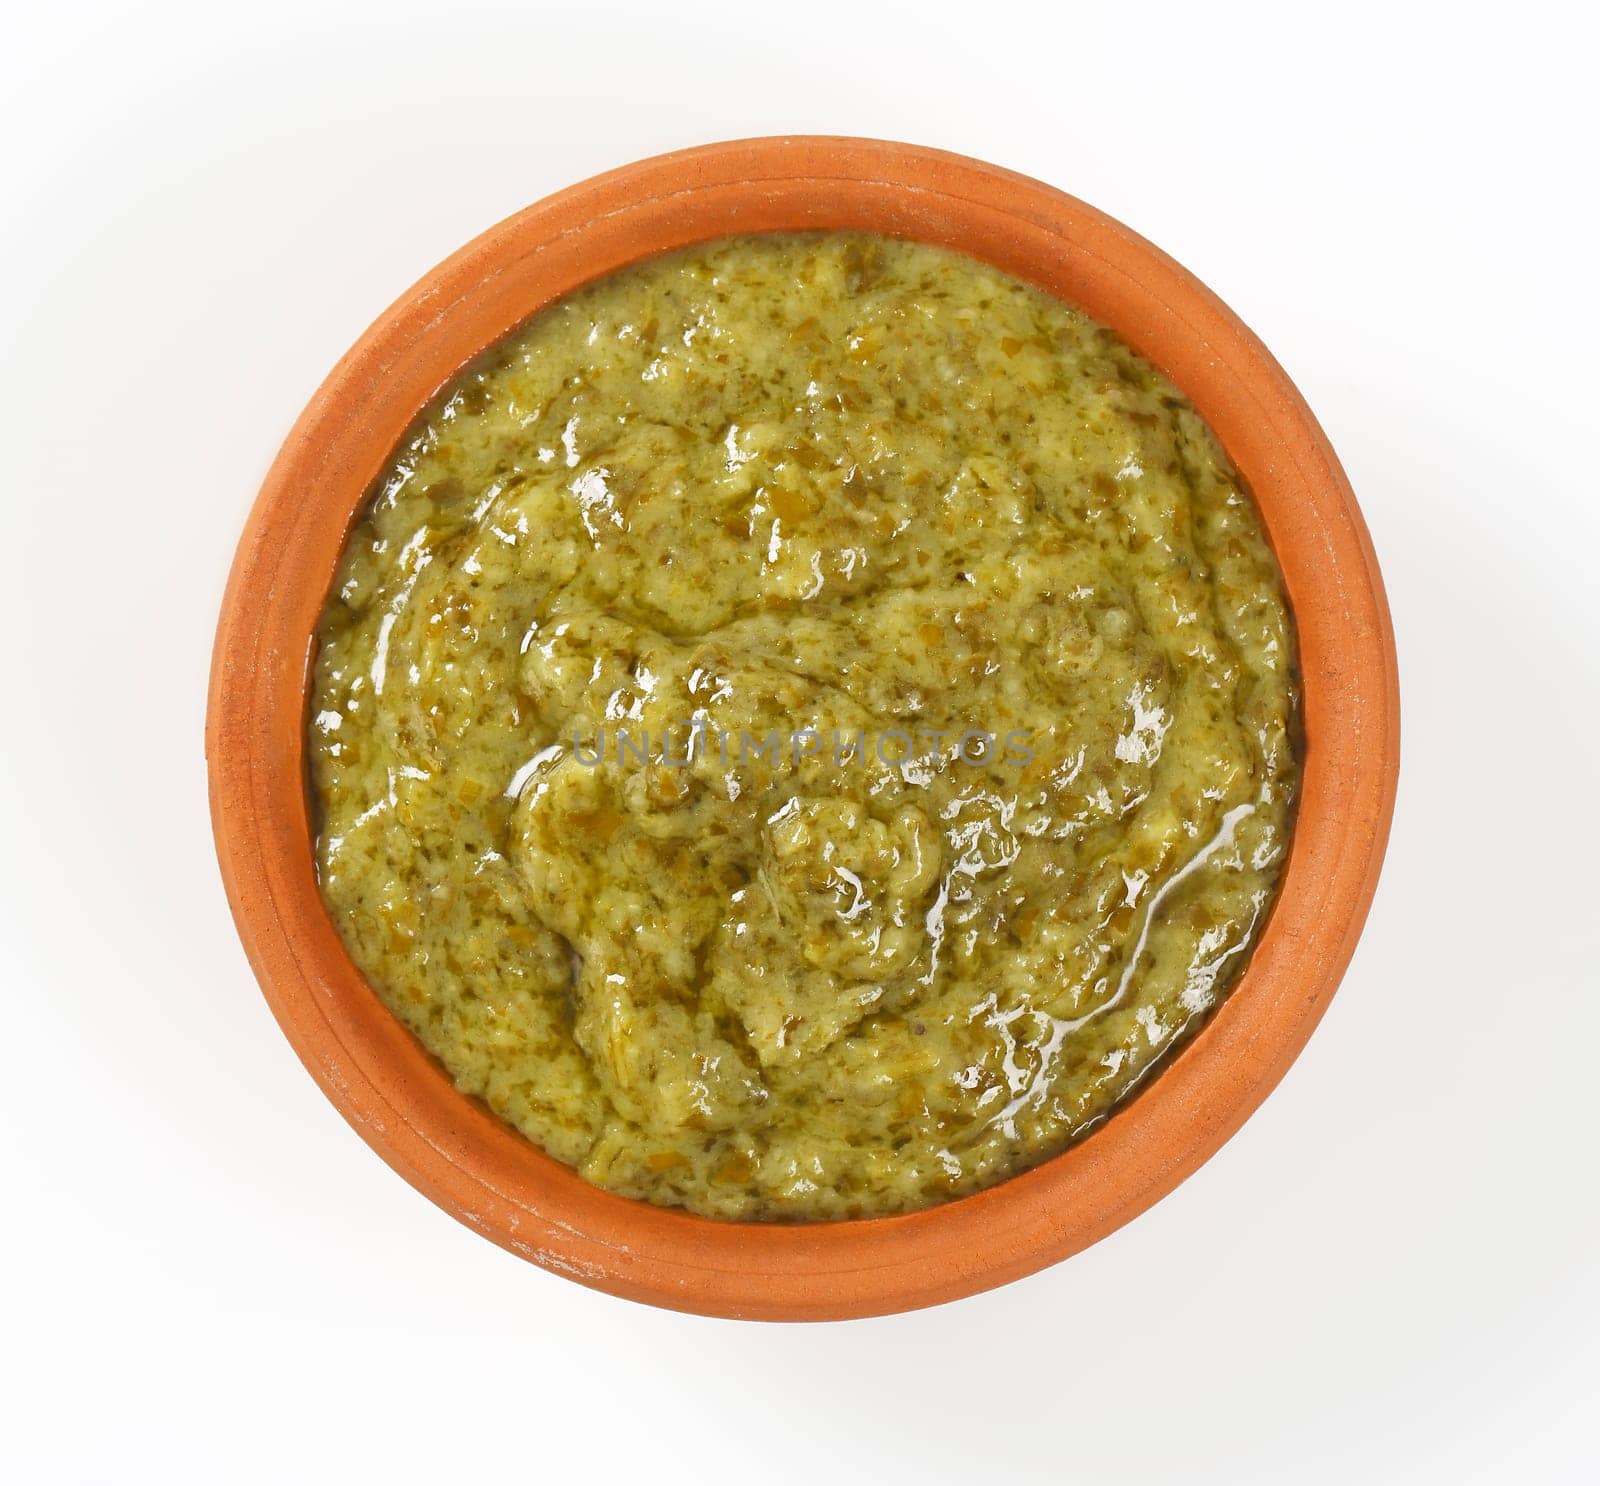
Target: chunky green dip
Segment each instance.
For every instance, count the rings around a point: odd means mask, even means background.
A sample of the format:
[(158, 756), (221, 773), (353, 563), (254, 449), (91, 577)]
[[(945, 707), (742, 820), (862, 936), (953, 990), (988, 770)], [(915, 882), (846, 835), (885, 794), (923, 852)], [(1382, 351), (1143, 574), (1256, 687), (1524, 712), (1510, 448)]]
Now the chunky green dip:
[(730, 239), (625, 270), (548, 309), (458, 380), (407, 437), (350, 537), (318, 635), (309, 735), (322, 890), (335, 924), (376, 991), (459, 1083), (538, 1145), (609, 1190), (722, 1218), (833, 1219), (910, 1210), (986, 1186), (1041, 1161), (1102, 1119), (1227, 993), (1265, 916), (1286, 851), (1296, 780), (1295, 645), (1277, 570), (1252, 504), (1200, 417), (1159, 373), (1081, 313), (982, 264), (924, 245), (833, 234)]

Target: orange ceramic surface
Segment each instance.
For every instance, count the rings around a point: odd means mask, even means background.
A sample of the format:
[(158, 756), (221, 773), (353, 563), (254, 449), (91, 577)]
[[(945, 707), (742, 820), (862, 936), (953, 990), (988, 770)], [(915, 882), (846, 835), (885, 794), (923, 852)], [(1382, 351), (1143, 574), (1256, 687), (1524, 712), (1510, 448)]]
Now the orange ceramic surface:
[[(287, 438), (251, 513), (227, 587), (214, 656), (206, 740), (217, 851), (241, 938), (276, 1017), (313, 1076), (353, 1126), (401, 1175), (466, 1224), (546, 1268), (622, 1296), (717, 1315), (785, 1320), (860, 1316), (934, 1304), (1014, 1279), (1088, 1246), (1160, 1198), (1218, 1149), (1271, 1090), (1312, 1032), (1351, 957), (1381, 866), (1398, 773), (1398, 694), (1392, 630), (1371, 545), (1344, 474), (1308, 408), (1267, 351), (1219, 300), (1159, 250), (1092, 208), (1043, 184), (969, 159), (898, 144), (835, 138), (780, 138), (714, 145), (637, 163), (555, 195), (495, 227), (434, 270), (383, 315), (333, 371)], [(803, 1225), (724, 1223), (637, 1203), (593, 1188), (465, 1097), (378, 1000), (349, 959), (317, 892), (307, 803), (305, 710), (310, 644), (346, 534), (373, 481), (417, 413), (465, 363), (537, 310), (582, 284), (645, 256), (731, 233), (852, 229), (916, 238), (976, 255), (1081, 307), (1159, 366), (1205, 416), (1252, 490), (1280, 561), (1299, 632), (1306, 741), (1298, 823), (1277, 903), (1244, 975), (1217, 1013), (1141, 1093), (1096, 1132), (1051, 1161), (979, 1194), (902, 1217)]]

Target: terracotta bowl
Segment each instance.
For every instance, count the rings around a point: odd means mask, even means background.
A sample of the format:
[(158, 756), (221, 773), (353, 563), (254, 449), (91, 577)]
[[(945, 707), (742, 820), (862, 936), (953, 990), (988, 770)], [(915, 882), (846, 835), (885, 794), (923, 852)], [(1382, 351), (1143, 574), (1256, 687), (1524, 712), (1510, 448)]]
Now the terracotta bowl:
[[(493, 228), (433, 270), (379, 318), (331, 373), (289, 435), (249, 516), (226, 592), (213, 659), (206, 740), (214, 831), (224, 881), (245, 949), (281, 1027), (322, 1089), (366, 1141), (405, 1179), (467, 1225), (544, 1268), (630, 1299), (729, 1317), (822, 1320), (890, 1312), (942, 1302), (1020, 1277), (1097, 1241), (1169, 1192), (1222, 1145), (1275, 1086), (1320, 1019), (1350, 958), (1374, 890), (1388, 831), (1398, 770), (1398, 693), (1392, 629), (1371, 542), (1336, 456), (1295, 387), (1259, 342), (1216, 297), (1165, 254), (1105, 215), (1043, 184), (973, 160), (898, 144), (839, 138), (781, 138), (719, 144), (636, 163), (557, 194)], [(347, 955), (317, 893), (308, 813), (304, 724), (311, 639), (346, 534), (367, 490), (415, 416), (461, 366), (543, 306), (590, 280), (649, 255), (725, 234), (794, 229), (860, 229), (943, 244), (985, 260), (1083, 308), (1163, 369), (1209, 421), (1253, 490), (1283, 568), (1301, 643), (1307, 745), (1299, 820), (1278, 901), (1246, 972), (1225, 1004), (1147, 1088), (1091, 1136), (1046, 1164), (982, 1193), (909, 1216), (811, 1225), (719, 1223), (621, 1198), (590, 1186), (467, 1098), (382, 1005)]]

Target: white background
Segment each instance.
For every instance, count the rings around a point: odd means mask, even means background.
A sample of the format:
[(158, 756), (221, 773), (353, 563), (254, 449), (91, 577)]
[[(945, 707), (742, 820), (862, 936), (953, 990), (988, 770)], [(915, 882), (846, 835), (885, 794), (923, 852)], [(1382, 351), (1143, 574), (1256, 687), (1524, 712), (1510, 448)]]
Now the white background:
[[(0, 96), (3, 184), (0, 733), (4, 1191), (0, 1472), (13, 1480), (761, 1481), (1454, 1482), (1599, 1479), (1600, 1303), (1597, 675), (1595, 25), (1575, 7), (1114, 5), (604, 4), (55, 7), (7, 1)], [(317, 1092), (271, 1021), (235, 940), (210, 851), (202, 753), (203, 683), (222, 582), (254, 489), (295, 414), (345, 346), (416, 276), (483, 227), (553, 189), (632, 158), (714, 139), (777, 132), (856, 132), (949, 147), (1045, 178), (1107, 209), (1175, 254), (1233, 305), (1295, 376), (1341, 454), (1370, 522), (1397, 619), (1406, 765), (1390, 858), (1362, 949), (1320, 1032), (1250, 1125), (1177, 1194), (1090, 1252), (1003, 1291), (917, 1315), (816, 1328), (686, 1318), (615, 1301), (534, 1269), (457, 1226), (384, 1168)]]

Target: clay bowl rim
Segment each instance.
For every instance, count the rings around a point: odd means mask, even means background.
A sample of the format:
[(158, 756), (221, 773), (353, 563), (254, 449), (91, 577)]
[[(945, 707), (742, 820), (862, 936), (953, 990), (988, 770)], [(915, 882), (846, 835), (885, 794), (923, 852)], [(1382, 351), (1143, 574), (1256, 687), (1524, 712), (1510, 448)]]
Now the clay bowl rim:
[[(1220, 300), (1164, 253), (1103, 213), (1045, 184), (979, 161), (903, 143), (799, 136), (719, 143), (640, 161), (555, 194), (493, 227), (428, 273), (381, 316), (330, 373), (288, 436), (249, 515), (226, 589), (213, 658), (205, 738), (217, 858), (240, 936), (272, 1011), (306, 1067), (350, 1124), (400, 1175), (463, 1223), (544, 1268), (627, 1298), (714, 1316), (828, 1320), (906, 1310), (968, 1295), (1038, 1270), (1093, 1243), (1160, 1199), (1220, 1148), (1274, 1087), (1318, 1023), (1350, 959), (1374, 891), (1392, 815), (1399, 756), (1398, 683), (1392, 628), (1373, 548), (1346, 478), (1308, 406), (1260, 342)], [(467, 361), (557, 296), (633, 260), (732, 232), (823, 229), (881, 231), (967, 251), (1081, 306), (1165, 370), (1208, 420), (1251, 486), (1283, 568), (1300, 640), (1307, 745), (1298, 823), (1278, 900), (1247, 970), (1223, 1006), (1146, 1087), (1091, 1135), (1039, 1167), (975, 1195), (906, 1216), (818, 1224), (725, 1223), (652, 1207), (593, 1188), (464, 1096), (378, 1000), (345, 952), (316, 892), (305, 784), (304, 715), (312, 631), (354, 511), (414, 416)]]

